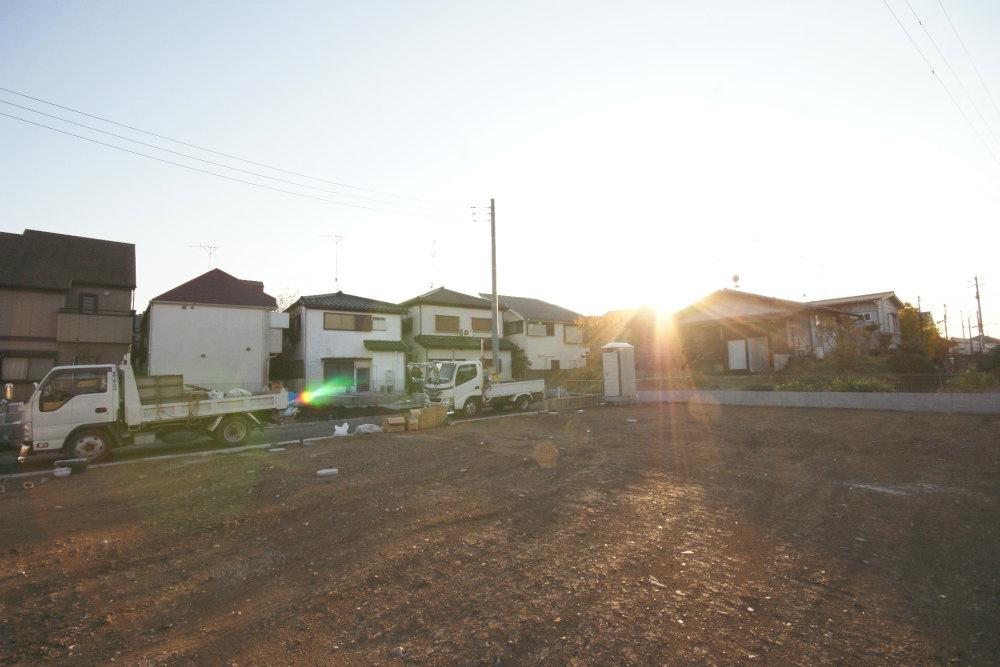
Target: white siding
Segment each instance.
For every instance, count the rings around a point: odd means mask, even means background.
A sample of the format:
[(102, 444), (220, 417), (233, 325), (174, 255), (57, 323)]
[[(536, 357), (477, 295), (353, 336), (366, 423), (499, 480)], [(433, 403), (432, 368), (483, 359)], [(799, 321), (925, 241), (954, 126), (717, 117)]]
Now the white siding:
[[(479, 349), (436, 348), (428, 350), (416, 344), (413, 338), (418, 335), (451, 336), (468, 336), (483, 340), (483, 358), (492, 359), (491, 346), (491, 332), (474, 332), (472, 326), (472, 318), (491, 318), (490, 308), (472, 308), (423, 304), (411, 306), (409, 310), (412, 328), (406, 339), (413, 345), (417, 355), (416, 361), (443, 360), (470, 360), (479, 359), (481, 355)], [(435, 327), (436, 315), (455, 316), (459, 317), (459, 333), (437, 331)], [(501, 380), (512, 380), (511, 367), (511, 351), (500, 351)], [(503, 337), (503, 315), (498, 323), (498, 334)]]
[(344, 311), (302, 308), (302, 325), (301, 340), (290, 352), (291, 358), (304, 361), (305, 386), (309, 387), (323, 383), (323, 359), (371, 359), (371, 389), (376, 392), (386, 383), (387, 373), (391, 373), (391, 378), (394, 391), (405, 391), (405, 354), (401, 352), (374, 352), (364, 347), (364, 340), (401, 341), (401, 314), (373, 313), (373, 317), (385, 317), (386, 330), (360, 331), (324, 330), (324, 313), (349, 312)]
[(186, 383), (213, 389), (225, 390), (240, 386), (249, 390), (261, 389), (266, 386), (270, 344), (269, 337), (269, 310), (257, 308), (159, 303), (152, 303), (150, 307), (149, 362), (148, 374), (183, 374)]
[[(559, 322), (554, 323), (554, 336), (538, 336), (526, 334), (530, 329), (526, 321), (525, 326), (525, 332), (507, 335), (508, 339), (524, 351), (531, 370), (551, 370), (553, 360), (558, 361), (561, 369), (582, 367), (586, 365), (586, 356), (587, 346), (582, 343), (565, 343), (565, 327), (575, 326)], [(512, 311), (504, 312), (504, 320), (509, 323), (521, 319), (520, 315)], [(543, 334), (545, 330), (544, 324), (540, 329)], [(582, 342), (582, 331), (580, 339)]]

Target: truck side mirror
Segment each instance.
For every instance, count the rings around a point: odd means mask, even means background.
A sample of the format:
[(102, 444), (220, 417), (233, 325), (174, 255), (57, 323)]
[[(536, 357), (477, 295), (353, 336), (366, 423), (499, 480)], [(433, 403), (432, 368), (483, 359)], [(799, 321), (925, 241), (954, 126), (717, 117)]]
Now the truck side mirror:
[(13, 397), (13, 383), (7, 383), (4, 385), (3, 398), (8, 401), (11, 401)]

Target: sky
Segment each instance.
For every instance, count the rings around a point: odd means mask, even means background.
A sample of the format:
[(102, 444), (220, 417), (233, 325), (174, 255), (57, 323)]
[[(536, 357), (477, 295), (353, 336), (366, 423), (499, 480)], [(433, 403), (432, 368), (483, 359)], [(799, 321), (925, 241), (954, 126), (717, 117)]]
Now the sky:
[[(983, 0), (855, 0), (823, 2), (444, 2), (132, 2), (42, 3), (8, 0), (0, 5), (0, 87), (261, 164), (255, 165), (130, 130), (0, 90), (0, 99), (157, 146), (144, 146), (0, 102), (0, 112), (193, 167), (304, 195), (297, 196), (182, 168), (0, 116), (0, 231), (38, 229), (135, 243), (139, 311), (150, 298), (208, 270), (209, 256), (199, 245), (218, 245), (211, 264), (241, 278), (261, 280), (272, 295), (345, 292), (401, 302), (438, 285), (470, 293), (490, 290), (489, 199), (496, 198), (499, 293), (537, 297), (588, 314), (645, 304), (670, 312), (735, 281), (746, 291), (799, 300), (890, 290), (941, 318), (947, 303), (951, 335), (974, 308), (972, 277), (980, 276), (986, 333), (1000, 334), (1000, 6)], [(938, 74), (932, 72), (888, 8), (894, 12)], [(941, 6), (972, 56), (968, 59)]]

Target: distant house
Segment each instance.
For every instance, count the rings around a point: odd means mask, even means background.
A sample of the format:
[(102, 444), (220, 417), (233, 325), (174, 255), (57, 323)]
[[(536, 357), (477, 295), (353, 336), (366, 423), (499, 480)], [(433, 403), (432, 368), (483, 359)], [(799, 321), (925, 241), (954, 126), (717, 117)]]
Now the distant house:
[(1000, 339), (994, 337), (974, 335), (970, 338), (964, 338), (954, 337), (950, 338), (951, 348), (951, 354), (966, 356), (982, 353), (989, 353), (1000, 346)]
[(264, 292), (262, 283), (237, 278), (217, 268), (153, 298), (143, 318), (141, 333), (140, 355), (145, 357), (142, 364), (149, 375), (182, 374), (186, 384), (224, 391), (235, 388), (257, 391), (267, 387), (270, 358), (281, 352), (282, 330), (288, 326), (287, 314), (274, 312), (277, 300)]
[[(498, 300), (506, 308), (503, 312), (503, 336), (524, 351), (530, 370), (554, 370), (586, 366), (587, 348), (584, 342), (583, 329), (580, 325), (583, 318), (579, 313), (535, 298), (500, 295)], [(480, 293), (483, 298), (490, 299), (491, 295)]]
[(745, 371), (756, 372), (781, 369), (792, 356), (821, 355), (833, 347), (823, 334), (823, 321), (827, 318), (854, 317), (831, 308), (728, 289), (715, 292), (677, 313), (674, 318), (688, 358), (692, 364), (719, 371)]
[(901, 339), (900, 333), (899, 310), (903, 307), (903, 303), (893, 291), (875, 293), (811, 301), (807, 303), (813, 306), (833, 308), (858, 315), (855, 326), (863, 328), (877, 325), (876, 331), (887, 336), (890, 342), (890, 347), (899, 346)]
[(0, 232), (0, 384), (13, 383), (15, 400), (25, 400), (33, 390), (33, 382), (38, 381), (55, 365), (98, 363), (119, 363), (130, 349), (132, 339), (133, 301), (136, 278), (135, 248), (133, 244), (31, 230), (26, 230), (21, 234)]
[(359, 394), (401, 392), (405, 389), (406, 375), (405, 370), (407, 347), (401, 338), (403, 308), (395, 304), (339, 292), (328, 294), (304, 296), (285, 310), (290, 316), (287, 353), (296, 377), (287, 384), (294, 390), (313, 389), (324, 386), (329, 394)]
[[(491, 368), (493, 363), (491, 346), (492, 326), (492, 306), (489, 300), (457, 292), (441, 287), (403, 302), (401, 306), (408, 312), (404, 326), (404, 338), (413, 345), (414, 361), (484, 359), (486, 367)], [(500, 338), (499, 375), (504, 380), (511, 380), (511, 353), (517, 347), (507, 338)], [(506, 307), (501, 304), (501, 319), (498, 323), (498, 335), (503, 336), (504, 325), (503, 318)]]

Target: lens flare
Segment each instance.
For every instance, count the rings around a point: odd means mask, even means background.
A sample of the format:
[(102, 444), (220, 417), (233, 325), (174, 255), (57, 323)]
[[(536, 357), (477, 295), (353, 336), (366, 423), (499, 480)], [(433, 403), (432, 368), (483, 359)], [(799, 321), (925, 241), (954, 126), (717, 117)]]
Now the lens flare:
[(292, 399), (292, 403), (300, 403), (305, 405), (318, 406), (328, 404), (332, 397), (348, 393), (353, 385), (353, 378), (349, 376), (339, 376), (331, 379), (322, 384), (309, 387), (305, 389)]

